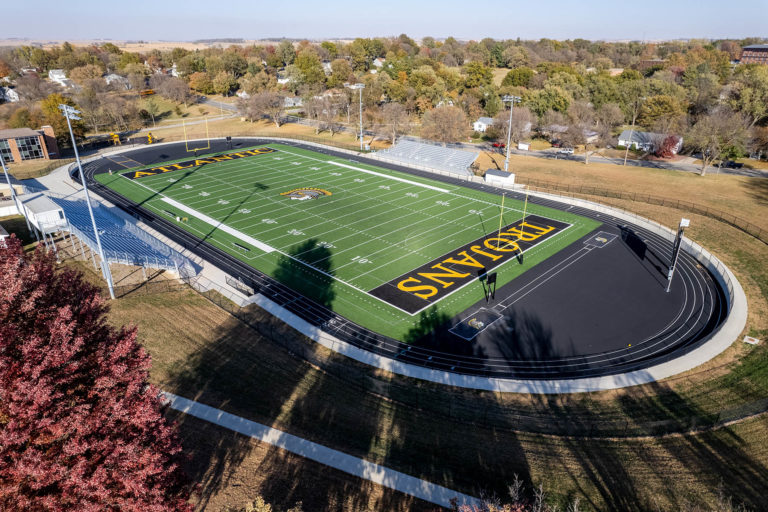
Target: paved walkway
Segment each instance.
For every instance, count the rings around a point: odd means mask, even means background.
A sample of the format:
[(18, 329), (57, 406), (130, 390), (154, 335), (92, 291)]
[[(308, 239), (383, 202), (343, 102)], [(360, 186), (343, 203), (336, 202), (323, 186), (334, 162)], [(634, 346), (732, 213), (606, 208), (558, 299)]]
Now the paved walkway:
[(306, 440), (281, 431), (170, 393), (162, 392), (163, 396), (171, 408), (290, 452), (383, 486), (447, 508), (451, 507), (451, 500), (456, 498), (460, 504), (480, 504), (478, 499), (385, 467)]

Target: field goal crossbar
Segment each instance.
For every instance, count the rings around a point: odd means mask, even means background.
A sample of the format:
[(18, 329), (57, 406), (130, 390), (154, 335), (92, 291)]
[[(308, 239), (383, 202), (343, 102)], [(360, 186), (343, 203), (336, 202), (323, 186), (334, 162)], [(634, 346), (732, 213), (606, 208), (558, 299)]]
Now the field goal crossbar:
[(189, 140), (187, 136), (186, 126), (184, 120), (182, 120), (182, 124), (184, 135), (185, 147), (187, 152), (195, 152), (205, 150), (210, 150), (210, 140), (208, 122), (207, 118), (205, 118), (206, 138), (207, 145), (204, 147), (189, 148)]

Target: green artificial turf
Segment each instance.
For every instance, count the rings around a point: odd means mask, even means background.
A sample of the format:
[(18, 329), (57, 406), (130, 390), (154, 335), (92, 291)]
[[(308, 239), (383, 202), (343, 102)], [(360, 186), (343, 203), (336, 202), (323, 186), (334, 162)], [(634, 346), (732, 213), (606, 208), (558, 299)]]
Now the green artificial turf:
[[(175, 223), (208, 242), (361, 325), (397, 339), (405, 339), (419, 323), (430, 322), (429, 316), (453, 317), (483, 297), (482, 283), (475, 281), (444, 298), (425, 313), (412, 316), (367, 293), (374, 288), (478, 238), (491, 234), (499, 228), (500, 196), (333, 157), (280, 144), (268, 144), (275, 152), (197, 166), (130, 180), (124, 176), (127, 171), (96, 175), (97, 180), (129, 199)], [(529, 204), (526, 212), (572, 224), (569, 228), (525, 252), (524, 265), (512, 259), (497, 269), (500, 287), (598, 227), (598, 222), (566, 212)], [(320, 188), (332, 194), (312, 200), (293, 200), (281, 194), (298, 188)], [(524, 203), (506, 198), (502, 222), (505, 226), (522, 218)], [(274, 249), (271, 253), (260, 250), (253, 239)]]

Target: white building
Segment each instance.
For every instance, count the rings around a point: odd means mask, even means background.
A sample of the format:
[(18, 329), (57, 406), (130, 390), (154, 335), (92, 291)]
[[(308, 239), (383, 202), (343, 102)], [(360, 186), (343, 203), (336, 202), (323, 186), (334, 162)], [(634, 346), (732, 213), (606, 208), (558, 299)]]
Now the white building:
[(514, 185), (515, 178), (515, 174), (495, 169), (487, 169), (485, 175), (485, 179), (486, 183), (502, 187)]
[(0, 87), (0, 101), (10, 102), (11, 103), (17, 102), (21, 99), (16, 91), (8, 87)]
[(377, 68), (382, 68), (386, 59), (381, 58), (377, 58), (373, 60), (372, 65)]
[(486, 132), (488, 128), (492, 126), (494, 122), (493, 118), (487, 117), (481, 117), (473, 123), (473, 130), (477, 132), (482, 132), (480, 133)]
[(112, 73), (104, 76), (104, 79), (107, 85), (113, 85), (117, 88), (121, 87), (124, 89), (130, 89), (130, 84), (126, 78), (120, 75)]
[(48, 79), (64, 87), (67, 87), (67, 78), (65, 72), (61, 69), (51, 69), (48, 75)]
[(65, 227), (67, 223), (63, 210), (50, 199), (41, 193), (18, 196), (18, 198), (24, 211), (24, 215), (36, 229), (42, 233), (54, 233)]
[[(631, 147), (635, 149), (640, 149), (647, 152), (655, 150), (660, 147), (663, 142), (669, 135), (667, 134), (629, 130), (625, 130), (618, 136), (618, 145), (625, 147)], [(672, 149), (672, 154), (677, 154), (682, 147), (683, 142), (683, 138), (675, 135), (677, 142)]]

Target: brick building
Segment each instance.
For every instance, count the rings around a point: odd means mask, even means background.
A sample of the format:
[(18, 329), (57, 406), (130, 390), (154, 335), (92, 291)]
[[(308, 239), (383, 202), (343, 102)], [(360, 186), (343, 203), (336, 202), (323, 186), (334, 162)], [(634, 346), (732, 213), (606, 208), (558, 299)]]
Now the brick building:
[(18, 162), (36, 159), (54, 159), (59, 157), (59, 152), (54, 132), (51, 126), (43, 126), (41, 129), (36, 131), (28, 128), (24, 128), (0, 130), (0, 151), (6, 162)]
[(753, 45), (747, 46), (742, 49), (742, 53), (740, 61), (741, 64), (768, 64), (768, 44), (763, 44), (761, 45)]

